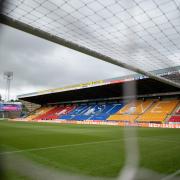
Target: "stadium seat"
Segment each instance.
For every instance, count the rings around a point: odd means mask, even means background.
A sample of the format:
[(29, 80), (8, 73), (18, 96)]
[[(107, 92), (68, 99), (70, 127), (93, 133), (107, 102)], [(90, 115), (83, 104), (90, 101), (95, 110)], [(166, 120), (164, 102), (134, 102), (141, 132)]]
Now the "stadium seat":
[(61, 114), (60, 119), (71, 120), (72, 120), (74, 116), (72, 115), (62, 115)]
[(72, 110), (72, 111), (67, 114), (69, 115), (78, 115), (86, 111), (88, 107), (88, 105), (79, 105), (81, 106), (76, 106), (76, 108)]
[(113, 114), (119, 110), (123, 105), (121, 104), (114, 103), (110, 103), (108, 104), (98, 104), (88, 105), (84, 104), (84, 105), (77, 106), (71, 111), (65, 114), (60, 116), (59, 119), (74, 120), (81, 120), (79, 121), (86, 120), (105, 120), (112, 114)]
[(83, 121), (81, 120), (86, 120), (90, 119), (91, 116), (89, 115), (78, 115), (74, 117), (73, 120), (78, 120)]
[(106, 113), (113, 114), (114, 114), (118, 112), (124, 105), (123, 103), (118, 103), (120, 104), (114, 104), (112, 105), (112, 109), (111, 109)]
[(58, 115), (59, 117), (58, 112), (63, 111), (61, 110), (65, 107), (61, 106), (58, 106), (60, 107), (56, 107), (55, 110), (54, 108), (52, 112), (48, 113), (46, 119), (50, 120), (57, 119), (58, 119)]
[(41, 107), (38, 109), (34, 112), (32, 112), (34, 113), (26, 118), (28, 120), (34, 120), (38, 118), (36, 117), (38, 117), (50, 110), (52, 107)]
[(74, 114), (72, 114), (73, 112), (70, 114), (73, 115), (73, 120), (87, 120), (94, 114), (98, 111), (102, 110), (98, 108), (97, 105), (87, 105), (85, 106), (79, 106), (78, 108), (74, 110)]
[(49, 107), (49, 109), (48, 109), (42, 113), (38, 116), (37, 116), (33, 119), (40, 120), (50, 120), (57, 119), (62, 115), (66, 114), (73, 110), (75, 107), (75, 105), (71, 105), (73, 106), (62, 106), (56, 107), (58, 106)]
[(115, 114), (110, 116), (108, 119), (108, 120), (123, 121), (127, 121), (132, 122), (136, 120), (140, 114), (144, 113), (151, 105), (153, 102), (153, 100), (144, 100), (146, 101), (140, 100), (135, 100), (137, 101), (133, 101), (127, 104)]
[(57, 117), (57, 119), (61, 119), (61, 116), (66, 115), (72, 111), (76, 108), (76, 105), (71, 105), (73, 106), (66, 106), (61, 109), (61, 110), (56, 113)]
[(48, 115), (54, 114), (53, 113), (57, 108), (58, 107), (54, 106), (52, 108), (47, 111), (46, 111), (42, 114), (36, 117), (35, 119), (38, 120), (47, 120), (48, 118), (47, 119)]
[(124, 106), (121, 110), (116, 113), (119, 114), (141, 114), (143, 113), (152, 105), (153, 101), (152, 99), (148, 100), (144, 100), (146, 101), (141, 100), (133, 101)]
[(84, 111), (79, 115), (74, 117), (73, 119), (76, 120), (106, 120), (112, 113), (113, 115), (115, 111), (116, 113), (122, 106), (122, 104), (118, 104), (113, 103), (109, 104), (103, 104), (91, 105), (87, 106), (86, 110)]
[(176, 111), (176, 114), (180, 114), (180, 105), (179, 105)]
[(180, 124), (180, 116), (176, 115), (174, 116), (172, 116), (169, 120), (169, 122), (179, 122)]
[(166, 119), (167, 115), (172, 113), (172, 112), (176, 107), (179, 102), (178, 100), (159, 100), (157, 101), (142, 115), (138, 118), (138, 121), (151, 122), (162, 122)]
[(108, 119), (108, 120), (119, 121), (127, 121), (131, 122), (135, 121), (138, 116), (139, 115), (135, 115), (123, 114), (114, 114), (116, 115), (111, 115)]
[(105, 120), (111, 115), (106, 113), (105, 113), (103, 114), (95, 115), (90, 118), (90, 120)]

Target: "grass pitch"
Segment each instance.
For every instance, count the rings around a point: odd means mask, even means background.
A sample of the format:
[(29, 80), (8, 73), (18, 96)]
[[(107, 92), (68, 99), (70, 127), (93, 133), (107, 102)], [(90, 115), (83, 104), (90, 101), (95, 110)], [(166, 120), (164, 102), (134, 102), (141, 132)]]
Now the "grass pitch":
[[(0, 131), (1, 157), (3, 153), (8, 154), (17, 154), (22, 155), (33, 161), (48, 167), (54, 168), (56, 170), (91, 176), (102, 177), (116, 177), (123, 166), (125, 162), (125, 153), (123, 132), (124, 128), (119, 127), (107, 126), (79, 125), (66, 125), (60, 124), (16, 122), (0, 121)], [(180, 169), (180, 129), (168, 129), (146, 128), (137, 128), (138, 136), (138, 141), (140, 153), (140, 167), (152, 170), (159, 173), (170, 174)], [(9, 172), (8, 174), (9, 179), (26, 179), (28, 178), (19, 176), (13, 172)]]

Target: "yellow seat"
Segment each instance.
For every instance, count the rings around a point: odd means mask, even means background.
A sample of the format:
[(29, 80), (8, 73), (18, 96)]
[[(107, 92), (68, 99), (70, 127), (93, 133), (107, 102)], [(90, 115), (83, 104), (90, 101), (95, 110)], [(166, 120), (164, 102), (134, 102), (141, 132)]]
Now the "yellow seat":
[(53, 107), (40, 107), (40, 108), (36, 110), (33, 114), (28, 116), (29, 117), (24, 118), (27, 120), (33, 120), (39, 116), (45, 113), (51, 109)]
[(124, 106), (121, 110), (120, 110), (115, 114), (135, 114), (133, 115), (138, 114), (142, 114), (144, 112), (152, 105), (153, 101), (154, 100), (144, 100), (146, 101), (140, 100), (136, 100), (138, 101), (133, 101)]
[(161, 100), (163, 101), (158, 101), (153, 104), (147, 111), (138, 118), (138, 121), (146, 121), (151, 122), (149, 121), (161, 122), (165, 120), (168, 114), (171, 114), (172, 112), (179, 102), (179, 100)]
[(133, 101), (124, 106), (124, 107), (115, 114), (110, 116), (108, 119), (109, 120), (122, 121), (126, 121), (133, 122), (137, 119), (139, 115), (143, 113), (143, 112), (147, 110), (147, 109), (153, 102), (153, 100), (144, 100), (146, 101), (140, 100), (135, 100), (137, 101)]
[(124, 115), (117, 114), (115, 115), (111, 115), (108, 119), (108, 120), (121, 121), (128, 121), (132, 122), (139, 116), (137, 115), (128, 115), (124, 114)]

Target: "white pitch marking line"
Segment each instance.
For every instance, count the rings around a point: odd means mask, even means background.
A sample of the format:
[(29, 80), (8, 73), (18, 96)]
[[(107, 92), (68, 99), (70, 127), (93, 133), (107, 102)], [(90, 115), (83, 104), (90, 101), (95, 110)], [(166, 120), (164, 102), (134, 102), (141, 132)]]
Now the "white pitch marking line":
[(103, 143), (111, 142), (122, 141), (118, 139), (115, 139), (115, 140), (99, 141), (97, 141), (86, 143), (70, 144), (55, 146), (46, 147), (38, 148), (24, 149), (22, 150), (8, 151), (0, 153), (0, 155), (9, 154), (17, 153), (26, 152), (36, 151), (50, 149), (60, 148), (69, 147), (79, 146), (86, 145), (96, 144)]
[(170, 180), (176, 176), (176, 175), (180, 174), (180, 169), (175, 172), (163, 178), (162, 180)]
[[(40, 150), (53, 149), (58, 148), (71, 147), (85, 145), (97, 144), (102, 143), (110, 142), (123, 141), (123, 139), (115, 139), (115, 140), (99, 141), (95, 141), (87, 143), (82, 143), (72, 144), (68, 144), (56, 146), (52, 146), (48, 147), (37, 148), (25, 149), (21, 150), (9, 151), (1, 152), (0, 155), (7, 154), (19, 153), (24, 152), (38, 151)], [(146, 138), (143, 140), (155, 140), (160, 141), (162, 140), (150, 138)], [(171, 141), (163, 140), (161, 141), (168, 142), (174, 142), (176, 141)], [(128, 137), (130, 138), (125, 138), (128, 139), (133, 139), (133, 137)], [(145, 137), (139, 137), (143, 139)]]

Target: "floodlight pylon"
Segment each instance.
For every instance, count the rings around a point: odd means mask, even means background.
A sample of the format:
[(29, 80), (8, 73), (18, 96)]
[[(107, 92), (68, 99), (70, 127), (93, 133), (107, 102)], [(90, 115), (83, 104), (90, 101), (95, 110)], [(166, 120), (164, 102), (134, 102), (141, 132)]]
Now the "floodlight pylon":
[(7, 72), (4, 72), (4, 79), (6, 80), (5, 95), (5, 101), (9, 101), (10, 97), (10, 86), (11, 88), (10, 84), (11, 86), (11, 81), (13, 78), (13, 72), (9, 71), (5, 71)]

